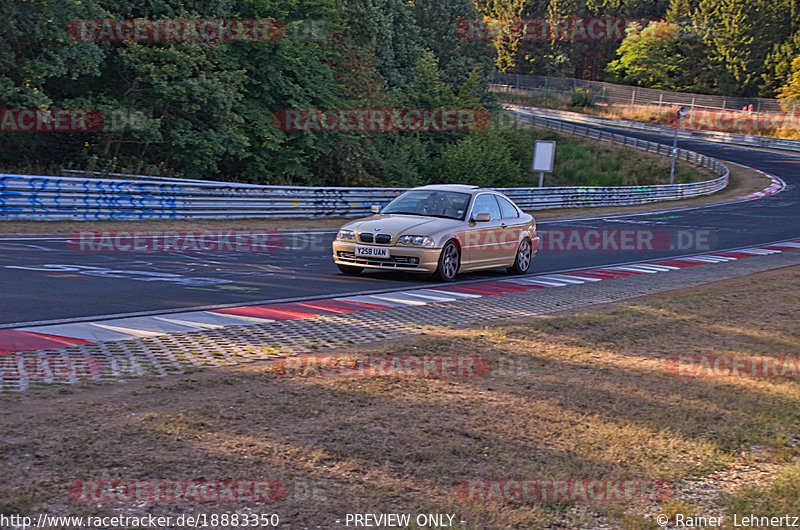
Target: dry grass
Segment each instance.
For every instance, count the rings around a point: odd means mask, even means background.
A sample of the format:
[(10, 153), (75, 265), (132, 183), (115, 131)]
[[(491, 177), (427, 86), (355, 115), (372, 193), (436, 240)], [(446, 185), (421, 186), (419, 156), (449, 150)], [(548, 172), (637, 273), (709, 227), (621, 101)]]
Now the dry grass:
[[(6, 397), (0, 421), (4, 475), (0, 489), (4, 512), (94, 513), (111, 514), (134, 509), (129, 506), (72, 504), (66, 487), (73, 480), (113, 478), (162, 479), (274, 479), (288, 484), (289, 497), (276, 505), (252, 508), (258, 513), (275, 509), (292, 528), (334, 528), (334, 521), (351, 512), (455, 513), (462, 529), (573, 527), (591, 524), (598, 512), (612, 522), (612, 527), (650, 528), (650, 522), (624, 511), (627, 505), (603, 504), (462, 502), (455, 494), (456, 485), (465, 478), (640, 478), (676, 481), (717, 471), (742, 458), (754, 458), (751, 447), (767, 447), (772, 459), (788, 460), (798, 451), (788, 442), (799, 435), (800, 385), (796, 380), (674, 378), (665, 371), (665, 359), (673, 355), (711, 353), (796, 355), (800, 338), (800, 268), (796, 267), (591, 309), (482, 328), (434, 330), (433, 334), (371, 349), (365, 347), (336, 353), (478, 353), (490, 358), (497, 369), (487, 377), (467, 379), (284, 379), (271, 372), (266, 363), (193, 372), (189, 375), (71, 388), (64, 393), (48, 388)], [(235, 505), (149, 505), (138, 511), (151, 513), (214, 512), (243, 508)], [(745, 491), (731, 506), (756, 507), (757, 492)], [(796, 495), (779, 498), (796, 507)], [(690, 509), (674, 500), (671, 511)], [(778, 500), (764, 509), (785, 509)]]
[[(669, 184), (670, 158), (665, 156), (640, 150), (629, 146), (625, 147), (580, 136), (527, 125), (536, 139), (555, 140), (558, 144), (553, 173), (545, 175), (545, 186), (644, 186)], [(675, 168), (674, 183), (683, 184), (713, 179), (718, 175), (702, 167), (678, 160)], [(538, 185), (538, 176), (534, 172), (530, 177), (529, 184)]]
[[(781, 127), (782, 124), (797, 124), (797, 118), (781, 113), (746, 114), (739, 111), (715, 111), (699, 109), (690, 114), (682, 123), (683, 127), (694, 129), (788, 139), (800, 139), (800, 133), (795, 126)], [(590, 109), (581, 109), (581, 111), (604, 117), (674, 126), (673, 112), (675, 107), (665, 107), (661, 109), (655, 106), (637, 106), (633, 107), (608, 105)]]
[[(797, 128), (798, 118), (790, 113), (773, 113), (769, 112), (746, 114), (736, 110), (721, 111), (697, 108), (683, 122), (683, 127), (702, 130), (742, 134), (746, 134), (785, 139), (800, 139), (800, 132)], [(664, 105), (660, 107), (656, 105), (616, 105), (598, 104), (592, 107), (576, 107), (570, 104), (569, 98), (543, 97), (539, 95), (532, 95), (524, 90), (516, 90), (512, 93), (496, 92), (499, 101), (510, 104), (532, 106), (584, 113), (601, 117), (672, 126), (675, 122), (674, 113), (677, 105)]]

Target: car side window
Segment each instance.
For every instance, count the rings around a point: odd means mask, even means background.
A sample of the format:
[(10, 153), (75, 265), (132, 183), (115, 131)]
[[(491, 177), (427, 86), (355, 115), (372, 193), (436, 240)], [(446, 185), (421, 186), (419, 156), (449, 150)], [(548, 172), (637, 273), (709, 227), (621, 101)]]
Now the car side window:
[(501, 196), (496, 196), (497, 201), (499, 202), (502, 218), (514, 218), (519, 217), (519, 212), (509, 200)]
[(476, 197), (472, 211), (473, 218), (476, 214), (483, 213), (490, 213), (490, 220), (497, 220), (501, 218), (501, 213), (497, 201), (492, 194), (481, 194)]

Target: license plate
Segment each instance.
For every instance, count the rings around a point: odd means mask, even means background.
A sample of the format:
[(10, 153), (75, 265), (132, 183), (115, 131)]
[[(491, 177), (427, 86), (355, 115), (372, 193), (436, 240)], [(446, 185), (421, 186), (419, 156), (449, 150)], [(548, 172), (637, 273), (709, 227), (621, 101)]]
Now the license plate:
[(356, 250), (355, 252), (356, 256), (387, 258), (389, 257), (389, 249), (387, 248), (374, 247), (360, 246), (356, 246)]

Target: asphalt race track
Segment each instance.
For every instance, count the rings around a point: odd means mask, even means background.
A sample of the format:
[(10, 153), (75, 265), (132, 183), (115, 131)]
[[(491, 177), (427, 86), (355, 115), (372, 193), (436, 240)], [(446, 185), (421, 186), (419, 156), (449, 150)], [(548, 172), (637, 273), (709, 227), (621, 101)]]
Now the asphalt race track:
[[(160, 313), (190, 309), (262, 303), (358, 293), (370, 293), (437, 284), (418, 276), (379, 272), (357, 277), (342, 276), (331, 260), (330, 248), (333, 232), (283, 233), (281, 245), (270, 252), (78, 252), (68, 246), (65, 236), (0, 236), (0, 278), (4, 298), (0, 310), (0, 328), (95, 318), (102, 316)], [(534, 259), (532, 272), (537, 274), (679, 256), (716, 250), (728, 250), (800, 237), (800, 156), (679, 139), (678, 146), (728, 161), (747, 165), (783, 179), (787, 186), (783, 192), (760, 199), (686, 209), (577, 220), (544, 221), (538, 224), (540, 232), (568, 234), (564, 240), (553, 239)], [(656, 235), (657, 245), (641, 245), (632, 249), (618, 248), (619, 236), (623, 230), (644, 231)], [(569, 234), (583, 235), (594, 229), (607, 237), (606, 251), (568, 244)], [(598, 128), (671, 145), (671, 138), (625, 130)], [(504, 270), (460, 276), (461, 282), (506, 277)]]

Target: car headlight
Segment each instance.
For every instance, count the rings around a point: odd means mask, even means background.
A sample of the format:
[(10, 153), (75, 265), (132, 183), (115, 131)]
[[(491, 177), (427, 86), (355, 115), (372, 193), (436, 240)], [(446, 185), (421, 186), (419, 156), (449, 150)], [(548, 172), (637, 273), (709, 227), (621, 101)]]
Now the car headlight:
[(355, 239), (355, 235), (354, 231), (350, 230), (339, 230), (336, 237), (337, 240), (353, 240)]
[(410, 235), (404, 235), (399, 238), (397, 242), (398, 245), (419, 246), (433, 247), (435, 244), (434, 240), (430, 236)]

